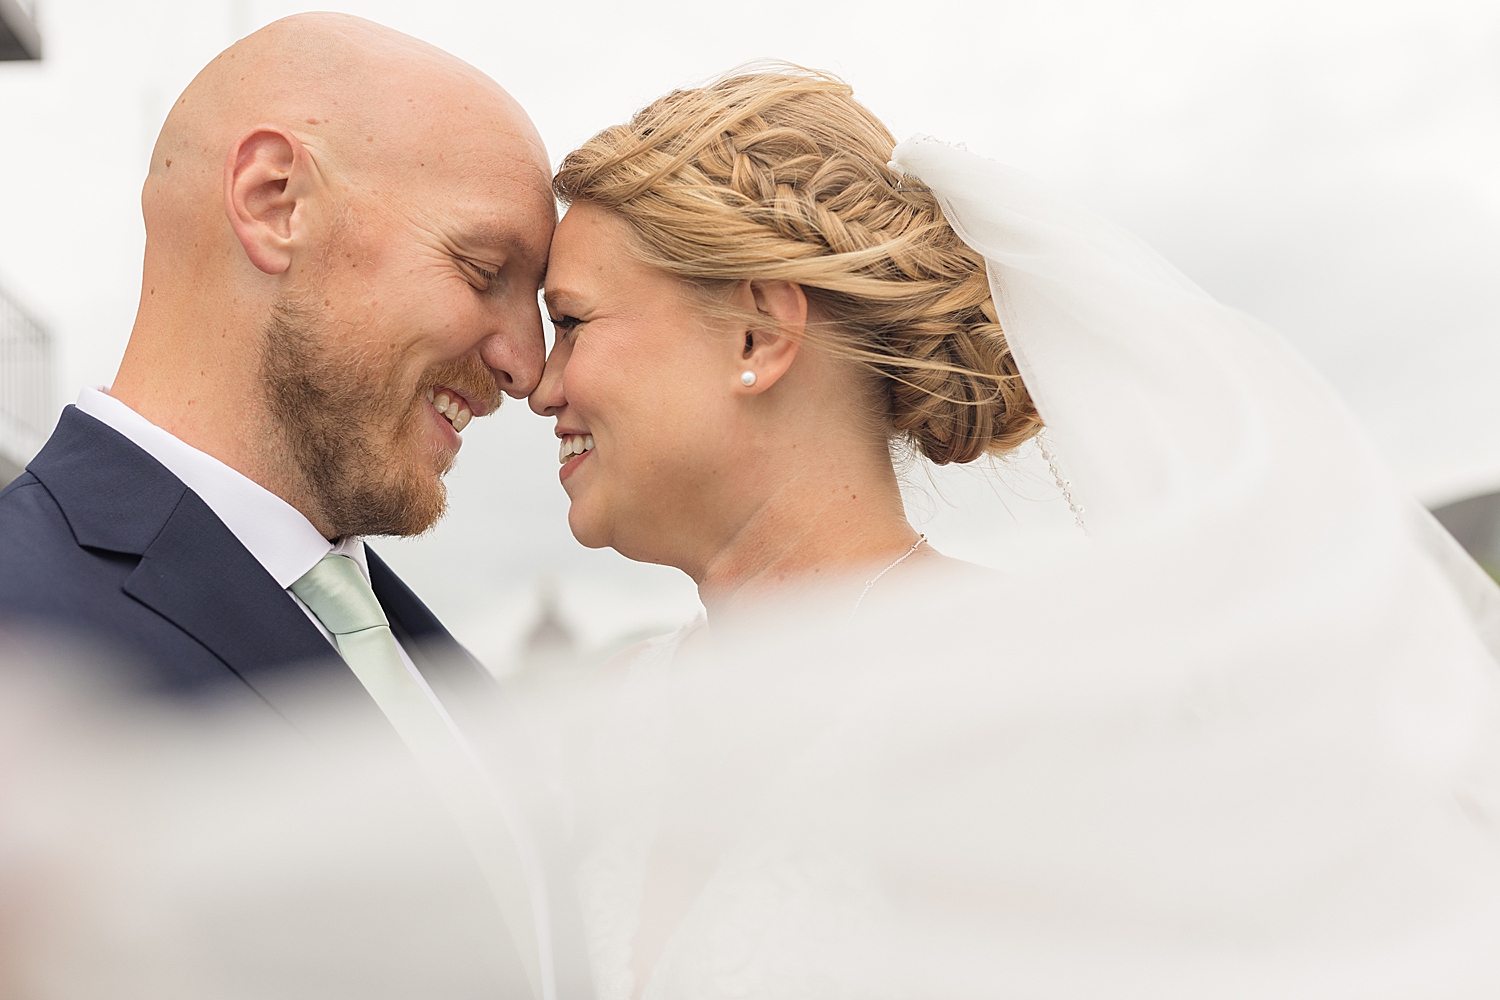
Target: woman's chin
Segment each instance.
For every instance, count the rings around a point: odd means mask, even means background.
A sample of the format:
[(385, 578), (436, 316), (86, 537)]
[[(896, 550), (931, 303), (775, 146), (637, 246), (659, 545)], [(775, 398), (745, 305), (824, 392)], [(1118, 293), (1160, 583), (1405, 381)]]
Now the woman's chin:
[(571, 533), (577, 542), (586, 547), (595, 549), (609, 547), (610, 541), (608, 533), (598, 519), (589, 517), (586, 512), (580, 510), (580, 504), (576, 501), (570, 506), (568, 522)]

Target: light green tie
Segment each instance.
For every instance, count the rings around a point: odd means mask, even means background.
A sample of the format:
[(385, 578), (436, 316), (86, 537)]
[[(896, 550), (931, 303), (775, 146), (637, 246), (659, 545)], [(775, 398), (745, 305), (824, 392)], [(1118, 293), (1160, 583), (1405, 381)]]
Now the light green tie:
[(403, 661), (387, 618), (372, 589), (352, 557), (330, 553), (289, 587), (334, 636), (338, 651), (404, 741), (419, 756), (446, 750), (445, 745), (457, 740), (431, 699)]
[(348, 556), (330, 553), (289, 588), (334, 636), (339, 653), (417, 759), (454, 818), (478, 861), (504, 916), (537, 999), (553, 996), (550, 962), (542, 960), (529, 883), (514, 835), (490, 782), (459, 735), (404, 662), (384, 611), (358, 565)]

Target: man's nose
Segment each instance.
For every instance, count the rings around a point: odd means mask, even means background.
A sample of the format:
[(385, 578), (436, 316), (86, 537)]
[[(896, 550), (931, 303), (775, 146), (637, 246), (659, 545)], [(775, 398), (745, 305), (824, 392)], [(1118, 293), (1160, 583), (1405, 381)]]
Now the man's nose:
[(514, 398), (526, 398), (535, 390), (541, 377), (545, 358), (545, 342), (539, 317), (535, 323), (526, 323), (489, 336), (480, 345), (480, 358), (492, 371), (500, 388)]

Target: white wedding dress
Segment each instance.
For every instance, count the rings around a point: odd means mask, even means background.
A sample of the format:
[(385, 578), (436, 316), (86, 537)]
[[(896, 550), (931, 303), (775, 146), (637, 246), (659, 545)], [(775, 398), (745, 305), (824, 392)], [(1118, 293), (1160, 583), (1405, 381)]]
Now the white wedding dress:
[(895, 573), (872, 592), (853, 623), (845, 606), (771, 610), (739, 625), (717, 625), (711, 655), (675, 656), (683, 633), (651, 643), (584, 686), (530, 704), (532, 729), (550, 748), (547, 805), (568, 815), (587, 947), (600, 1000), (843, 997), (1193, 998), (1492, 997), (1500, 994), (1500, 591), (1394, 482), (1368, 440), (1324, 382), (1270, 330), (1211, 299), (1143, 245), (1001, 165), (929, 139), (898, 147), (894, 165), (935, 192), (956, 231), (987, 258), (997, 306), (1086, 535), (1043, 551), (1028, 568), (991, 578)]

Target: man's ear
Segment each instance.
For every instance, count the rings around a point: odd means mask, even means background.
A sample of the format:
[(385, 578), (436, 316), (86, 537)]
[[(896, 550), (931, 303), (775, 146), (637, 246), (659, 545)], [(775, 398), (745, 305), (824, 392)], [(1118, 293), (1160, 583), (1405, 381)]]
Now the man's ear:
[(286, 271), (292, 261), (294, 236), (302, 215), (299, 209), (307, 196), (312, 163), (306, 149), (294, 134), (278, 126), (261, 124), (247, 133), (231, 146), (225, 164), (224, 192), (227, 216), (251, 263), (266, 274), (277, 275)]
[(751, 394), (762, 392), (778, 381), (790, 367), (801, 346), (808, 318), (808, 301), (802, 287), (794, 282), (777, 281), (748, 281), (737, 297), (753, 308), (755, 315), (765, 320), (761, 323), (750, 321), (743, 334), (743, 343), (738, 346), (741, 371), (754, 372), (755, 378), (750, 385), (741, 384), (741, 390)]

